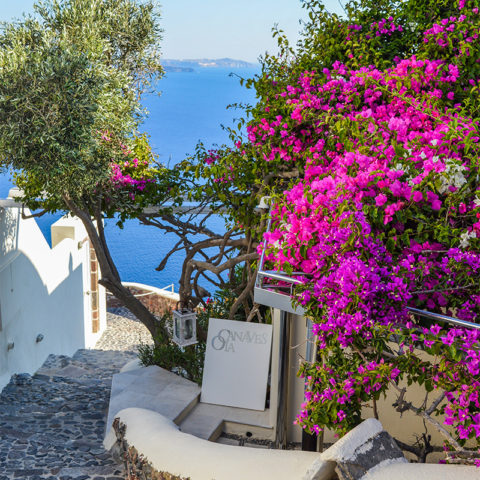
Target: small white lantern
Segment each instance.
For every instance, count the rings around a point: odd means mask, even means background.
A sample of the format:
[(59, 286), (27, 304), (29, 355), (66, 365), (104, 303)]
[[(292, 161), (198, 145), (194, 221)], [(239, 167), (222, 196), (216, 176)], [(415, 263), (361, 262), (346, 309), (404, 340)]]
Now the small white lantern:
[(177, 309), (173, 311), (173, 340), (179, 347), (185, 347), (197, 343), (196, 324), (196, 313), (190, 309), (186, 308), (177, 308)]

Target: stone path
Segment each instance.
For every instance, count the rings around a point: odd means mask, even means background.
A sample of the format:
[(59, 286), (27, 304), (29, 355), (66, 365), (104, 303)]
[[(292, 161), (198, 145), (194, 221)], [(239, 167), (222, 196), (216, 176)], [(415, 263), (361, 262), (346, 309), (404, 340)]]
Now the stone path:
[(0, 395), (0, 480), (20, 479), (25, 480), (119, 480), (123, 479), (123, 466), (117, 463), (110, 453), (105, 451), (102, 445), (112, 377), (126, 362), (137, 357), (134, 352), (118, 351), (80, 350), (72, 357), (50, 355), (40, 370), (33, 376), (23, 374), (14, 376)]
[(99, 340), (96, 345), (96, 349), (106, 350), (137, 351), (139, 344), (152, 344), (152, 338), (146, 327), (130, 312), (124, 308), (109, 309), (107, 316), (107, 328)]

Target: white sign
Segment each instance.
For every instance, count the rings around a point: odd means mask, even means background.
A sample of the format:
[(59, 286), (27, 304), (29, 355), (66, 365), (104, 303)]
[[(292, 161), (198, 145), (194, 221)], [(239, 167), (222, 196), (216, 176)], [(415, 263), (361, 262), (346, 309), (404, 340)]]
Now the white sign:
[(202, 387), (201, 402), (258, 410), (265, 410), (265, 404), (272, 336), (272, 325), (220, 319), (210, 319), (209, 324)]

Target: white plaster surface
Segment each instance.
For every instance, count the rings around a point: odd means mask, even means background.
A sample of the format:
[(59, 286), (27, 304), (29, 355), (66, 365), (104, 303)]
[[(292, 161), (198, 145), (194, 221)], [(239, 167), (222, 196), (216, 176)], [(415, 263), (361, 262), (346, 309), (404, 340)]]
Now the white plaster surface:
[[(86, 309), (85, 290), (91, 281), (86, 271), (89, 264), (87, 243), (79, 246), (78, 239), (87, 236), (80, 221), (72, 218), (63, 218), (51, 226), (56, 240), (54, 248), (50, 247), (34, 219), (22, 219), (20, 206), (4, 208), (0, 212), (0, 390), (14, 373), (34, 373), (42, 364), (49, 354), (71, 355), (78, 349), (92, 346), (107, 324), (104, 304), (101, 299), (100, 306), (104, 310), (100, 316), (101, 322), (99, 335), (92, 335), (90, 312)], [(38, 334), (44, 335), (42, 342), (35, 342)], [(14, 343), (14, 348), (7, 352), (7, 343)], [(25, 214), (31, 213), (25, 208)], [(60, 228), (57, 232), (56, 225)]]
[(370, 439), (374, 437), (383, 431), (383, 426), (379, 421), (373, 418), (371, 418), (366, 420), (352, 430), (347, 434), (341, 438), (333, 445), (321, 454), (321, 458), (326, 461), (333, 461), (335, 462), (350, 459), (354, 456), (356, 450), (363, 445)]
[(302, 479), (303, 480), (321, 480), (331, 478), (332, 472), (336, 465), (335, 462), (331, 462), (322, 460), (321, 458), (317, 458), (311, 465)]
[(111, 448), (115, 441), (115, 437), (111, 426), (116, 415), (122, 409), (133, 407), (143, 408), (157, 412), (179, 425), (181, 431), (209, 440), (214, 440), (220, 429), (225, 423), (229, 425), (248, 425), (248, 430), (253, 431), (261, 430), (264, 438), (270, 438), (273, 434), (273, 427), (270, 423), (270, 410), (259, 411), (202, 403), (198, 403), (200, 388), (194, 383), (156, 366), (142, 367), (139, 363), (138, 359), (134, 359), (123, 367), (119, 374), (113, 376), (107, 424), (107, 432), (105, 443), (107, 449)]
[(381, 466), (372, 470), (365, 475), (361, 480), (480, 480), (480, 469), (472, 466), (449, 465), (405, 463), (394, 463)]
[(209, 323), (202, 383), (201, 402), (257, 410), (265, 411), (265, 403), (272, 335), (272, 326), (267, 324), (257, 324), (248, 322), (211, 318)]
[[(198, 480), (257, 480), (301, 480), (313, 462), (318, 459), (318, 453), (287, 450), (271, 450), (232, 446), (210, 442), (179, 431), (175, 424), (161, 415), (152, 411), (135, 408), (129, 408), (118, 413), (121, 422), (126, 425), (126, 439), (129, 445), (135, 447), (137, 451), (146, 457), (156, 470)], [(330, 480), (333, 475), (334, 464), (328, 464), (323, 474), (315, 480)]]
[(150, 291), (155, 293), (165, 298), (173, 300), (178, 302), (180, 299), (179, 294), (169, 290), (165, 288), (160, 288), (148, 285), (135, 282), (122, 282), (122, 285), (126, 287), (131, 287)]

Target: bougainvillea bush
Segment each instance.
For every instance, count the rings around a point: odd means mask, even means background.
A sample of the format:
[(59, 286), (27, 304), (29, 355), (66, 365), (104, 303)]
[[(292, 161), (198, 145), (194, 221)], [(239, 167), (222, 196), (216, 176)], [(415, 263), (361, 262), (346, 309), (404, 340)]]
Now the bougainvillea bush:
[[(362, 407), (371, 406), (377, 416), (377, 401), (387, 389), (398, 389), (397, 411), (412, 410), (438, 428), (454, 458), (469, 457), (479, 465), (478, 455), (464, 446), (480, 444), (480, 331), (423, 321), (412, 316), (406, 307), (415, 307), (475, 322), (480, 310), (480, 240), (479, 125), (471, 106), (479, 81), (461, 69), (470, 62), (470, 45), (478, 38), (479, 26), (478, 8), (466, 8), (463, 1), (458, 3), (459, 15), (437, 20), (423, 35), (426, 50), (421, 54), (395, 60), (391, 67), (360, 66), (356, 68), (337, 61), (329, 68), (302, 72), (296, 80), (267, 99), (262, 117), (248, 125), (248, 140), (262, 162), (283, 163), (298, 167), (298, 176), (282, 194), (277, 195), (273, 210), (273, 228), (267, 235), (267, 260), (279, 271), (304, 273), (295, 299), (314, 320), (314, 333), (318, 336), (319, 362), (304, 365), (301, 372), (306, 381), (306, 398), (297, 422), (310, 432), (318, 433), (328, 427), (343, 435), (362, 420)], [(377, 36), (401, 33), (402, 26), (389, 17), (371, 25)], [(408, 384), (423, 385), (427, 397), (423, 405), (416, 406), (408, 401)], [(350, 30), (352, 36), (361, 29), (354, 24)], [(431, 56), (440, 49), (449, 50), (443, 55)]]
[[(328, 13), (320, 0), (304, 0), (309, 16), (296, 49), (279, 30), (275, 32), (281, 51), (261, 59), (261, 74), (245, 83), (256, 90), (257, 102), (246, 109), (247, 116), (230, 132), (234, 144), (212, 152), (200, 145), (194, 159), (183, 164), (185, 178), (201, 179), (192, 199), (211, 199), (212, 206), (220, 206), (232, 231), (244, 233), (248, 248), (262, 241), (267, 219), (254, 211), (263, 195), (274, 197), (273, 230), (266, 235), (268, 266), (288, 273), (304, 271), (295, 299), (314, 320), (318, 343), (318, 363), (304, 365), (301, 372), (307, 384), (306, 398), (297, 422), (308, 431), (318, 434), (327, 427), (342, 435), (360, 422), (366, 407), (378, 415), (377, 400), (389, 389), (399, 389), (395, 408), (400, 412), (411, 409), (445, 435), (447, 449), (454, 451), (457, 458), (476, 458), (471, 446), (479, 443), (480, 427), (478, 331), (423, 321), (410, 315), (406, 307), (416, 307), (476, 322), (479, 311), (479, 185), (478, 81), (480, 77), (479, 18), (476, 0), (362, 0), (346, 2), (344, 17)], [(258, 266), (255, 257), (247, 256), (244, 271), (249, 273), (247, 285), (238, 296), (251, 295)], [(407, 387), (413, 382), (425, 390), (426, 399), (423, 405), (412, 405)], [(434, 447), (425, 435), (418, 455), (421, 462)]]

